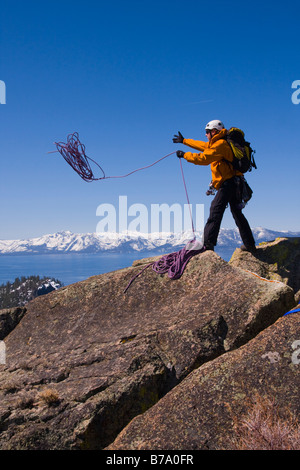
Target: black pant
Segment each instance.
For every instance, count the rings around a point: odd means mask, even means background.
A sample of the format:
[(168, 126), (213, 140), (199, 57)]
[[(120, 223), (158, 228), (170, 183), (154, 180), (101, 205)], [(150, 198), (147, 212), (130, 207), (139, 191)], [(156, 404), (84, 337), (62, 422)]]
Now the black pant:
[(232, 215), (239, 230), (242, 241), (247, 248), (255, 247), (255, 241), (251, 229), (247, 220), (238, 206), (240, 201), (237, 198), (235, 177), (224, 182), (218, 191), (212, 202), (210, 209), (210, 214), (204, 229), (204, 245), (212, 247), (216, 245), (224, 212), (228, 204), (229, 204)]

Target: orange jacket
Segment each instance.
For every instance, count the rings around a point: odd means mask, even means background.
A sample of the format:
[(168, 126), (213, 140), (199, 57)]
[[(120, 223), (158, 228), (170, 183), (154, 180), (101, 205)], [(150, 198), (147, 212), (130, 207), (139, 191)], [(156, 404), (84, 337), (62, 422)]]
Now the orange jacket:
[(196, 153), (186, 152), (183, 157), (189, 162), (191, 162), (197, 165), (209, 165), (210, 163), (212, 174), (212, 182), (215, 189), (219, 189), (222, 183), (226, 180), (240, 173), (233, 169), (231, 164), (225, 161), (227, 160), (232, 161), (233, 159), (232, 151), (228, 143), (224, 140), (227, 130), (223, 129), (219, 133), (212, 137), (211, 141), (207, 142), (198, 141), (191, 139), (184, 139), (183, 143), (188, 146), (203, 152), (201, 153)]

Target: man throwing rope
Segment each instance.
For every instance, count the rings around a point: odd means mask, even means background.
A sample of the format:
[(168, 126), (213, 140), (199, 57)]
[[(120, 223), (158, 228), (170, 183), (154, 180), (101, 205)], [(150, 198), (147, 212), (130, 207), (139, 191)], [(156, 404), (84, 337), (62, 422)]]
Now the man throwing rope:
[(185, 139), (180, 132), (172, 138), (174, 143), (181, 143), (197, 150), (201, 150), (201, 153), (197, 153), (178, 151), (176, 153), (178, 158), (184, 158), (189, 162), (199, 165), (210, 165), (212, 174), (212, 187), (217, 193), (211, 204), (209, 217), (204, 229), (204, 245), (207, 250), (214, 250), (217, 241), (223, 215), (228, 203), (236, 224), (239, 230), (243, 244), (240, 248), (245, 251), (253, 252), (256, 250), (254, 238), (251, 229), (247, 220), (243, 214), (236, 196), (236, 186), (235, 177), (242, 174), (233, 169), (229, 162), (233, 160), (232, 151), (225, 139), (227, 131), (221, 121), (217, 120), (213, 120), (206, 125), (205, 130), (208, 142), (198, 141), (191, 139)]

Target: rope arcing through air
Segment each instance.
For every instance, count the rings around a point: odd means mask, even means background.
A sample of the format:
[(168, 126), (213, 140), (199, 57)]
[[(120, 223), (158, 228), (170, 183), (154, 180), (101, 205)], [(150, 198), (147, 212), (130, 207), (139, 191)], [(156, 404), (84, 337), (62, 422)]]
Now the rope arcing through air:
[[(55, 142), (56, 147), (58, 152), (62, 155), (65, 160), (76, 172), (84, 181), (88, 182), (114, 178), (124, 178), (134, 173), (151, 167), (177, 152), (173, 152), (164, 156), (151, 164), (134, 170), (127, 174), (118, 176), (106, 176), (104, 171), (100, 165), (85, 154), (85, 145), (80, 142), (78, 132), (68, 135), (66, 143), (60, 142)], [(183, 248), (177, 252), (171, 253), (163, 256), (157, 261), (146, 265), (138, 274), (133, 277), (123, 292), (126, 292), (134, 280), (144, 272), (150, 265), (154, 271), (159, 274), (168, 273), (168, 277), (172, 279), (179, 279), (182, 275), (189, 260), (194, 256), (205, 251), (205, 247), (198, 244), (193, 245), (196, 241), (195, 231), (189, 198), (182, 165), (181, 159), (179, 159), (182, 178), (184, 186), (189, 209), (194, 238)], [(89, 161), (93, 162), (102, 173), (102, 177), (95, 177), (91, 168)]]
[[(67, 136), (67, 142), (54, 142), (58, 152), (62, 155), (65, 160), (84, 181), (88, 182), (116, 178), (124, 178), (129, 176), (134, 173), (151, 167), (173, 154), (176, 152), (173, 152), (164, 156), (151, 164), (134, 170), (127, 174), (115, 176), (106, 176), (102, 167), (95, 161), (86, 155), (85, 149), (85, 145), (80, 142), (78, 132), (75, 132)], [(94, 163), (102, 173), (102, 177), (95, 177), (90, 164), (89, 161)], [(53, 153), (52, 151), (47, 153)]]

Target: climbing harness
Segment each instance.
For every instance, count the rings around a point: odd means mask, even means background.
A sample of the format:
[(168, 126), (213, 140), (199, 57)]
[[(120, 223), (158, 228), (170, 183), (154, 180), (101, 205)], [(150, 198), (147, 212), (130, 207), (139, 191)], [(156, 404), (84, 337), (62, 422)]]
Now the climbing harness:
[[(104, 171), (98, 163), (86, 155), (85, 145), (80, 142), (78, 131), (68, 135), (66, 143), (60, 142), (55, 142), (57, 150), (49, 153), (59, 152), (65, 160), (85, 182), (89, 182), (102, 180), (112, 178), (124, 178), (134, 173), (151, 167), (168, 157), (176, 152), (168, 154), (151, 164), (134, 170), (127, 174), (118, 176), (106, 176)], [(195, 231), (190, 203), (181, 160), (179, 159), (182, 178), (184, 186), (190, 214), (192, 229), (194, 237), (188, 242), (184, 248), (176, 252), (165, 255), (158, 261), (147, 264), (138, 274), (133, 277), (125, 289), (124, 293), (128, 290), (133, 281), (144, 272), (150, 265), (154, 271), (159, 274), (168, 273), (168, 277), (172, 279), (179, 279), (182, 275), (189, 260), (194, 256), (206, 250), (201, 242), (196, 239)], [(93, 162), (102, 173), (102, 177), (95, 177), (91, 168), (89, 161)]]

